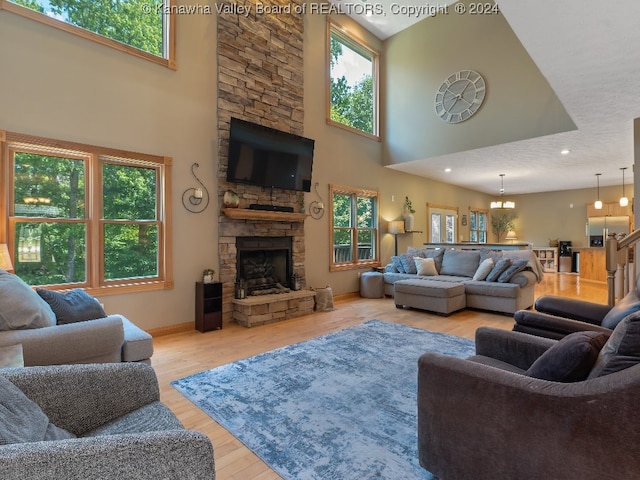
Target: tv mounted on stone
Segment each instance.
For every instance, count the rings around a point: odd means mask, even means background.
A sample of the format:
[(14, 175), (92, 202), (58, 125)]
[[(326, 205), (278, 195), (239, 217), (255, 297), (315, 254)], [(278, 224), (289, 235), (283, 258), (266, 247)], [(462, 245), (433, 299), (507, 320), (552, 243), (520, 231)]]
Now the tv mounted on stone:
[(311, 188), (311, 183), (314, 149), (314, 140), (247, 121), (231, 117), (227, 175), (227, 181), (231, 182), (255, 185), (267, 188), (276, 188), (309, 192)]

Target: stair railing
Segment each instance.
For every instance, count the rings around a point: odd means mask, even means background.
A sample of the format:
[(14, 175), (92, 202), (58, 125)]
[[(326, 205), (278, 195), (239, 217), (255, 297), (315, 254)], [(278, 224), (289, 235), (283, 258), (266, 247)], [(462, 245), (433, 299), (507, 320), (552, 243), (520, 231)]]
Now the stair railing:
[(632, 289), (636, 288), (636, 275), (635, 246), (640, 240), (640, 228), (628, 235), (622, 234), (617, 235), (613, 233), (608, 235), (605, 246), (606, 252), (607, 285), (608, 297), (608, 303), (611, 307), (615, 304), (616, 298), (621, 299)]

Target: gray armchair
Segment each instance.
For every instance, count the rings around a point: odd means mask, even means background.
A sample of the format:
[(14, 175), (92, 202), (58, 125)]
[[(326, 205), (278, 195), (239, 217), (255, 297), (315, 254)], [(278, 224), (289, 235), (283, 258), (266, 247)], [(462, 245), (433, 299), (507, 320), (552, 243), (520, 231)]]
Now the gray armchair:
[(443, 480), (477, 480), (516, 479), (520, 480), (563, 479), (600, 480), (604, 478), (626, 479), (637, 478), (640, 467), (640, 434), (637, 427), (640, 423), (640, 410), (636, 407), (640, 392), (640, 364), (615, 373), (574, 383), (561, 383), (533, 378), (523, 374), (543, 352), (557, 343), (553, 340), (526, 334), (483, 327), (476, 332), (476, 357), (460, 359), (428, 352), (419, 359), (418, 390), (418, 438), (419, 460), (423, 467)]
[(159, 401), (159, 389), (154, 370), (148, 365), (136, 363), (118, 363), (35, 367), (0, 370), (0, 375), (10, 381), (43, 411), (50, 423), (65, 430), (78, 437), (59, 440), (35, 441), (0, 445), (0, 478), (16, 480), (29, 479), (104, 479), (108, 478), (144, 480), (177, 479), (215, 479), (213, 450), (209, 438), (203, 434), (185, 429), (169, 409)]

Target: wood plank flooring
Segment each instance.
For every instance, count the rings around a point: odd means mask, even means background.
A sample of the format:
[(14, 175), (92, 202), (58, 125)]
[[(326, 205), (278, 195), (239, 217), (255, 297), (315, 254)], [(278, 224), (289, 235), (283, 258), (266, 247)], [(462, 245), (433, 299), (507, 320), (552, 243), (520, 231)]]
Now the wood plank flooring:
[[(281, 478), (239, 441), (171, 387), (168, 383), (174, 380), (283, 346), (302, 341), (372, 319), (377, 319), (473, 339), (475, 329), (480, 326), (492, 326), (511, 330), (514, 321), (509, 316), (477, 311), (467, 310), (444, 317), (420, 311), (397, 309), (392, 299), (364, 299), (354, 295), (336, 300), (334, 311), (321, 312), (269, 325), (250, 328), (241, 327), (233, 323), (225, 324), (223, 329), (205, 333), (194, 331), (163, 336), (154, 338), (154, 353), (152, 361), (160, 383), (161, 397), (187, 428), (201, 431), (210, 437), (214, 446), (217, 480), (270, 480)], [(536, 297), (545, 294), (552, 294), (598, 302), (607, 303), (606, 284), (581, 280), (577, 275), (549, 273), (536, 288)]]

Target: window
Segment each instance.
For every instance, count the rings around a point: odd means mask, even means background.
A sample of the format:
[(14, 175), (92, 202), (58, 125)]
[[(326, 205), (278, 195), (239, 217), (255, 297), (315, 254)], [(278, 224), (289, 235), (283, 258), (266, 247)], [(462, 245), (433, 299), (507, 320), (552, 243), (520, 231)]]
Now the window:
[(114, 150), (11, 133), (0, 132), (2, 141), (2, 172), (8, 172), (3, 181), (3, 189), (9, 193), (7, 205), (2, 205), (2, 217), (7, 219), (0, 232), (6, 232), (4, 242), (8, 243), (16, 273), (29, 284), (57, 288), (79, 287), (102, 293), (109, 291), (116, 293), (172, 287), (171, 268), (167, 245), (170, 234), (168, 186), (170, 182), (171, 162), (169, 158)]
[(477, 210), (470, 210), (470, 241), (480, 243), (487, 243), (487, 211)]
[(330, 271), (380, 265), (377, 241), (378, 235), (377, 192), (338, 186), (330, 185), (331, 213), (331, 230), (332, 246)]
[(328, 122), (377, 139), (378, 135), (378, 116), (377, 101), (378, 97), (377, 72), (378, 54), (363, 44), (350, 37), (335, 24), (329, 23), (329, 69), (329, 79)]
[(170, 13), (179, 12), (174, 0), (132, 0), (115, 2), (111, 1), (83, 0), (0, 0), (0, 8), (14, 13), (117, 49), (170, 67), (175, 68), (174, 50), (175, 39), (174, 16)]

